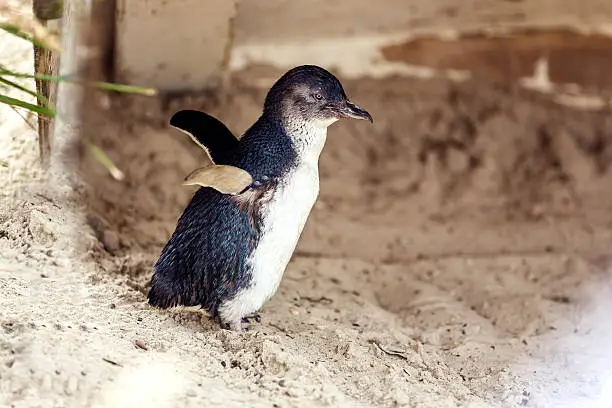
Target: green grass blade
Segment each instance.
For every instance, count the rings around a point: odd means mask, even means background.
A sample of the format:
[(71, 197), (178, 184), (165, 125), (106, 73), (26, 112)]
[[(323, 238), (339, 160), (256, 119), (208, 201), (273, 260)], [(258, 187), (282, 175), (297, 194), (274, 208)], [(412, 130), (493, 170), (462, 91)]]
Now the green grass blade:
[(0, 65), (0, 75), (21, 78), (37, 79), (46, 80), (53, 82), (57, 82), (68, 79), (68, 77), (62, 76), (52, 76), (48, 75), (36, 74), (25, 73), (14, 71), (1, 64)]
[(139, 94), (149, 96), (157, 95), (157, 89), (151, 88), (129, 85), (117, 84), (105, 82), (94, 82), (88, 83), (84, 81), (74, 79), (67, 76), (56, 76), (36, 74), (18, 73), (0, 65), (0, 75), (22, 78), (30, 78), (54, 82), (60, 82), (62, 81), (94, 86), (99, 89), (118, 92)]
[(117, 84), (104, 82), (95, 82), (91, 84), (99, 89), (118, 92), (139, 94), (148, 96), (152, 96), (157, 94), (156, 89), (136, 86), (128, 85)]
[(112, 177), (119, 181), (124, 179), (124, 173), (119, 169), (116, 166), (107, 154), (99, 147), (90, 141), (88, 141), (87, 144), (89, 149), (91, 153), (97, 161), (105, 167)]
[(12, 106), (20, 107), (42, 115), (46, 115), (51, 117), (55, 117), (55, 111), (47, 107), (32, 104), (13, 98), (0, 94), (0, 103), (3, 103)]
[(0, 83), (2, 83), (11, 87), (22, 91), (37, 98), (37, 100), (43, 104), (44, 106), (48, 106), (49, 105), (48, 101), (43, 95), (29, 89), (15, 82), (9, 80), (0, 76)]

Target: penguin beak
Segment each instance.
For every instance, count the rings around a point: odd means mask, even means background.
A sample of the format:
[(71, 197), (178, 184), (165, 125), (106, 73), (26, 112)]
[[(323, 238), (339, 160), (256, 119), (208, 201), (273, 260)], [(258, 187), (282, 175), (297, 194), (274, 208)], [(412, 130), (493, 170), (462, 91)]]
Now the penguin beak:
[(341, 117), (352, 118), (357, 119), (368, 120), (373, 124), (373, 119), (371, 115), (367, 111), (352, 103), (347, 100), (344, 105), (344, 106), (340, 108), (339, 112)]

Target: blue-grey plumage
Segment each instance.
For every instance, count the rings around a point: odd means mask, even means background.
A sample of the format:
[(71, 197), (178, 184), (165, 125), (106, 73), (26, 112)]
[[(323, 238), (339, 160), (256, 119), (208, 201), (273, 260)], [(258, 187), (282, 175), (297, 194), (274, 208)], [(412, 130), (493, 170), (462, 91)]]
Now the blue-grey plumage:
[(207, 149), (211, 159), (219, 158), (223, 163), (246, 171), (252, 176), (252, 183), (237, 194), (224, 194), (210, 187), (202, 187), (195, 194), (177, 223), (175, 230), (156, 263), (148, 298), (151, 305), (163, 308), (178, 306), (200, 306), (234, 330), (241, 330), (241, 319), (256, 312), (276, 290), (318, 194), (318, 160), (326, 138), (328, 126), (342, 117), (373, 120), (368, 112), (349, 102), (339, 81), (324, 68), (308, 65), (294, 68), (281, 77), (268, 92), (261, 116), (236, 143), (229, 139), (230, 131), (212, 118), (198, 122), (199, 115), (193, 111), (174, 115), (172, 124), (190, 133), (198, 143)]

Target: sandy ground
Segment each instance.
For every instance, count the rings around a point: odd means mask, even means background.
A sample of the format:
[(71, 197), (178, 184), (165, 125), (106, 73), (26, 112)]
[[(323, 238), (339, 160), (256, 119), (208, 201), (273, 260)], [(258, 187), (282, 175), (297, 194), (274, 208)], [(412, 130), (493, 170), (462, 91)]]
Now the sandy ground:
[(264, 407), (607, 407), (612, 405), (612, 326), (609, 319), (612, 296), (609, 250), (611, 242), (612, 116), (607, 113), (587, 113), (560, 108), (538, 96), (510, 88), (474, 83), (457, 85), (439, 81), (394, 80), (345, 82), (350, 97), (375, 115), (375, 124), (345, 122), (332, 126), (321, 162), (321, 194), (277, 295), (263, 307), (261, 323), (252, 323), (244, 335), (221, 330), (199, 311), (152, 309), (144, 302), (152, 265), (193, 190), (179, 186), (183, 177), (206, 158), (185, 136), (165, 126), (169, 113), (178, 108), (202, 108), (217, 115), (239, 134), (257, 117), (268, 82), (255, 70), (241, 74), (229, 96), (220, 99), (202, 95), (171, 100), (116, 99), (89, 133), (127, 174), (124, 181), (113, 180), (99, 164), (85, 154), (77, 170), (80, 180), (74, 188), (42, 179), (36, 164), (36, 136), (15, 113), (2, 107), (0, 166), (3, 190), (0, 220), (0, 405), (19, 407), (189, 407), (193, 406)]

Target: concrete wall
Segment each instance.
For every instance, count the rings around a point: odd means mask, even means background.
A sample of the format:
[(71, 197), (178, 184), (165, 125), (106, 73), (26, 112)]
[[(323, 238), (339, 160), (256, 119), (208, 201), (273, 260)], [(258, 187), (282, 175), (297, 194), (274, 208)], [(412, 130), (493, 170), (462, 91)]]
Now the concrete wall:
[(217, 0), (204, 2), (200, 0), (118, 0), (117, 68), (120, 80), (158, 87), (165, 90), (198, 89), (216, 85), (223, 71), (240, 69), (255, 63), (287, 67), (302, 63), (315, 63), (337, 69), (347, 76), (382, 75), (393, 73), (419, 74), (419, 69), (396, 62), (387, 62), (380, 50), (394, 44), (401, 44), (416, 36), (429, 35), (452, 38), (463, 32), (506, 29), (514, 27), (541, 27), (568, 26), (580, 29), (612, 32), (612, 1), (608, 0), (358, 0)]

